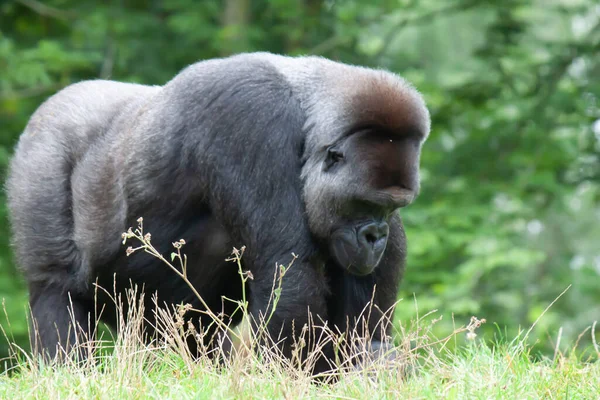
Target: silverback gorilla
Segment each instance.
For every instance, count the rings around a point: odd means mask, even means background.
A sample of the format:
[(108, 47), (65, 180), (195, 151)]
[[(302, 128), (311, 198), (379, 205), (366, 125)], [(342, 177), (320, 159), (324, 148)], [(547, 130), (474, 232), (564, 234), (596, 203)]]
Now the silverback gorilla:
[[(222, 297), (241, 299), (241, 285), (236, 265), (226, 260), (234, 246), (246, 246), (242, 266), (254, 275), (248, 286), (250, 314), (266, 314), (277, 264), (289, 265), (294, 253), (297, 257), (283, 279), (280, 299), (267, 327), (272, 336), (282, 338), (283, 353), (291, 355), (291, 339), (311, 317), (342, 329), (358, 321), (363, 310), (373, 299), (372, 324), (394, 304), (404, 269), (407, 240), (397, 210), (411, 203), (419, 191), (419, 155), (430, 128), (429, 113), (419, 93), (404, 80), (389, 72), (342, 64), (318, 57), (289, 57), (257, 52), (200, 62), (187, 67), (164, 86), (147, 86), (98, 80), (81, 82), (65, 88), (42, 104), (31, 118), (16, 148), (6, 183), (16, 257), (28, 283), (31, 310), (38, 329), (32, 346), (51, 358), (57, 354), (57, 343), (68, 349), (76, 339), (70, 328), (71, 314), (85, 332), (96, 302), (108, 303), (110, 298), (95, 298), (95, 283), (107, 289), (125, 290), (132, 282), (143, 285), (145, 293), (157, 293), (162, 304), (189, 302), (196, 308), (202, 307), (186, 284), (158, 259), (147, 254), (125, 255), (121, 234), (143, 216), (144, 230), (152, 233), (152, 243), (160, 252), (170, 253), (172, 241), (185, 238), (189, 278), (210, 308), (227, 315), (234, 310), (223, 305)], [(106, 306), (101, 318), (109, 325), (116, 325), (116, 313)], [(375, 348), (387, 333), (374, 329), (370, 337)]]

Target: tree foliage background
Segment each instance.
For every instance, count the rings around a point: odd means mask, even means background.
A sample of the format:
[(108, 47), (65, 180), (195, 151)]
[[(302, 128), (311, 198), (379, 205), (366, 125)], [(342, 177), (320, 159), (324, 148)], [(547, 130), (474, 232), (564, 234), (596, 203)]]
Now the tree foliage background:
[[(451, 331), (453, 322), (463, 325), (473, 314), (487, 319), (483, 338), (492, 339), (498, 334), (514, 336), (520, 327), (528, 328), (552, 300), (569, 285), (573, 286), (542, 318), (535, 332), (541, 351), (551, 351), (562, 327), (562, 349), (573, 345), (579, 334), (600, 317), (600, 4), (594, 0), (419, 0), (221, 0), (122, 0), (100, 1), (62, 0), (0, 0), (0, 172), (3, 180), (12, 150), (30, 115), (47, 97), (68, 84), (87, 79), (100, 78), (162, 85), (186, 65), (204, 59), (245, 51), (261, 50), (289, 54), (316, 54), (346, 62), (390, 69), (409, 79), (425, 96), (432, 114), (433, 128), (422, 157), (422, 191), (417, 203), (402, 211), (409, 240), (409, 263), (396, 316), (401, 322), (435, 309), (444, 317), (435, 327), (441, 334)], [(12, 259), (3, 193), (0, 202), (0, 293), (10, 323), (2, 323), (18, 343), (27, 347), (26, 290)], [(6, 340), (0, 340), (0, 355), (6, 355)]]

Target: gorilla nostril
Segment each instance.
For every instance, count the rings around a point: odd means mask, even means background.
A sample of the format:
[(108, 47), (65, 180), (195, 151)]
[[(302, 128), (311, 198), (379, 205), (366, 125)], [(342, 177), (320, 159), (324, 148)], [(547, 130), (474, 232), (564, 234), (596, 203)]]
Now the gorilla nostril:
[(367, 233), (365, 237), (368, 243), (374, 244), (378, 239), (376, 236), (370, 233)]
[(388, 224), (384, 222), (378, 223), (373, 222), (364, 225), (359, 228), (357, 234), (359, 242), (365, 245), (373, 246), (381, 240), (386, 238), (388, 234), (389, 229)]

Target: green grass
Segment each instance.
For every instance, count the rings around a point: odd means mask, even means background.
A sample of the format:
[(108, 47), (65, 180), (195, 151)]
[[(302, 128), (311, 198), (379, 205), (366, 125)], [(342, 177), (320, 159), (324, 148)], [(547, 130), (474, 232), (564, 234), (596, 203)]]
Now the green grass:
[(204, 362), (190, 363), (183, 357), (173, 352), (145, 350), (135, 354), (108, 355), (98, 366), (55, 368), (45, 367), (27, 368), (22, 364), (9, 375), (0, 375), (0, 399), (69, 399), (73, 398), (100, 399), (191, 399), (298, 398), (418, 399), (596, 399), (600, 391), (600, 363), (586, 364), (572, 357), (559, 357), (555, 360), (532, 362), (524, 350), (510, 345), (502, 345), (492, 348), (476, 342), (451, 354), (426, 360), (413, 375), (404, 379), (398, 368), (382, 366), (368, 376), (362, 373), (343, 374), (337, 383), (325, 385), (311, 383), (308, 377), (288, 370), (262, 364), (256, 360), (243, 364), (237, 364), (221, 370)]

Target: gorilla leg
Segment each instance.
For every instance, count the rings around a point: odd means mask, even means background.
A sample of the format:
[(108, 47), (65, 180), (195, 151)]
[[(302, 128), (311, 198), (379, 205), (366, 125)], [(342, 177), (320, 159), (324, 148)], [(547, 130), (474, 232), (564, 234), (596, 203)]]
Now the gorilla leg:
[(32, 322), (30, 336), (32, 351), (50, 360), (63, 357), (61, 348), (68, 354), (75, 348), (80, 360), (85, 359), (87, 354), (81, 346), (74, 347), (84, 340), (92, 340), (88, 337), (90, 330), (90, 323), (92, 323), (89, 318), (92, 307), (89, 302), (78, 298), (55, 286), (32, 285), (30, 289), (30, 303), (32, 315)]

